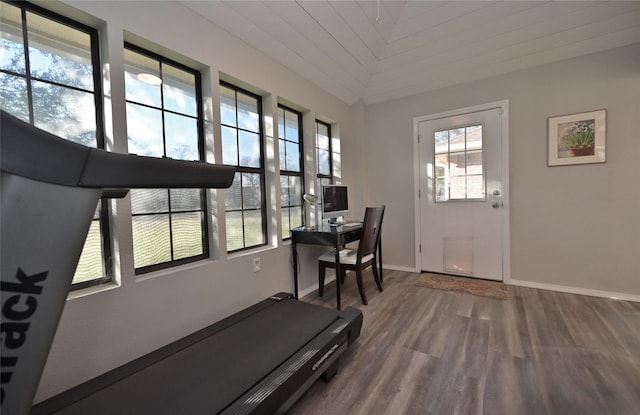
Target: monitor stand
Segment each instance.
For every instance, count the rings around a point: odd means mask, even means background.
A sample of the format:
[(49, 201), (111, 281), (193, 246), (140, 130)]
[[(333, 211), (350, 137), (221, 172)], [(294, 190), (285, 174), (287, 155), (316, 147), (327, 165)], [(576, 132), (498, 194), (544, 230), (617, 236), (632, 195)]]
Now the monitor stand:
[(332, 227), (336, 227), (341, 225), (341, 224), (337, 222), (337, 218), (335, 217), (331, 218), (330, 218), (329, 222), (329, 226)]

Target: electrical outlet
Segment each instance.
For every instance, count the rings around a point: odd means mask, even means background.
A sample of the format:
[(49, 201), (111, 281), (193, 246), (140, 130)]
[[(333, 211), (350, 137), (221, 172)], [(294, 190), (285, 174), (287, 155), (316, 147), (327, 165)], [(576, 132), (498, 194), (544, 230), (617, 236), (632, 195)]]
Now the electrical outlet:
[(260, 257), (257, 257), (253, 259), (253, 269), (254, 273), (259, 272), (261, 269), (261, 261)]

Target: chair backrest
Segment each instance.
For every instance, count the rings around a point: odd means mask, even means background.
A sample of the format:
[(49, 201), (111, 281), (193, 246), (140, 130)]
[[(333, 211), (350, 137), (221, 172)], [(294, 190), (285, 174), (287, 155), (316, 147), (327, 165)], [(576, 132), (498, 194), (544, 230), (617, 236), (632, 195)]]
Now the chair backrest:
[(369, 254), (375, 254), (375, 250), (379, 242), (379, 238), (385, 206), (384, 205), (380, 207), (366, 207), (362, 231), (362, 236), (358, 247), (357, 260), (359, 263), (363, 257)]

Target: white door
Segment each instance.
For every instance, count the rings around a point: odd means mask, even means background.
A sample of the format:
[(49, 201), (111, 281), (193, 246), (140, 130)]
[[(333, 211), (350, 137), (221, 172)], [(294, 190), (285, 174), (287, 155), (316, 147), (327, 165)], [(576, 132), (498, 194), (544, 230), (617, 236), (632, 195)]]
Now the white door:
[(506, 182), (502, 176), (507, 158), (503, 159), (503, 107), (498, 107), (448, 116), (441, 116), (418, 122), (420, 165), (420, 257), (422, 270), (427, 271), (502, 281), (504, 277), (505, 233), (506, 214), (505, 195)]

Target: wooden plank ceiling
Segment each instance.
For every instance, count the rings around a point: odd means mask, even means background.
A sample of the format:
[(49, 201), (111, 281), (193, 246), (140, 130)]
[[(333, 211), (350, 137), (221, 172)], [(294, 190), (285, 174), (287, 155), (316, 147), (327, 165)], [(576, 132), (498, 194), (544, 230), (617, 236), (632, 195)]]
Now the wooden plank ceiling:
[(539, 65), (640, 42), (640, 1), (467, 1), (325, 0), (231, 1), (181, 1), (184, 5), (349, 104), (360, 99), (368, 105)]

